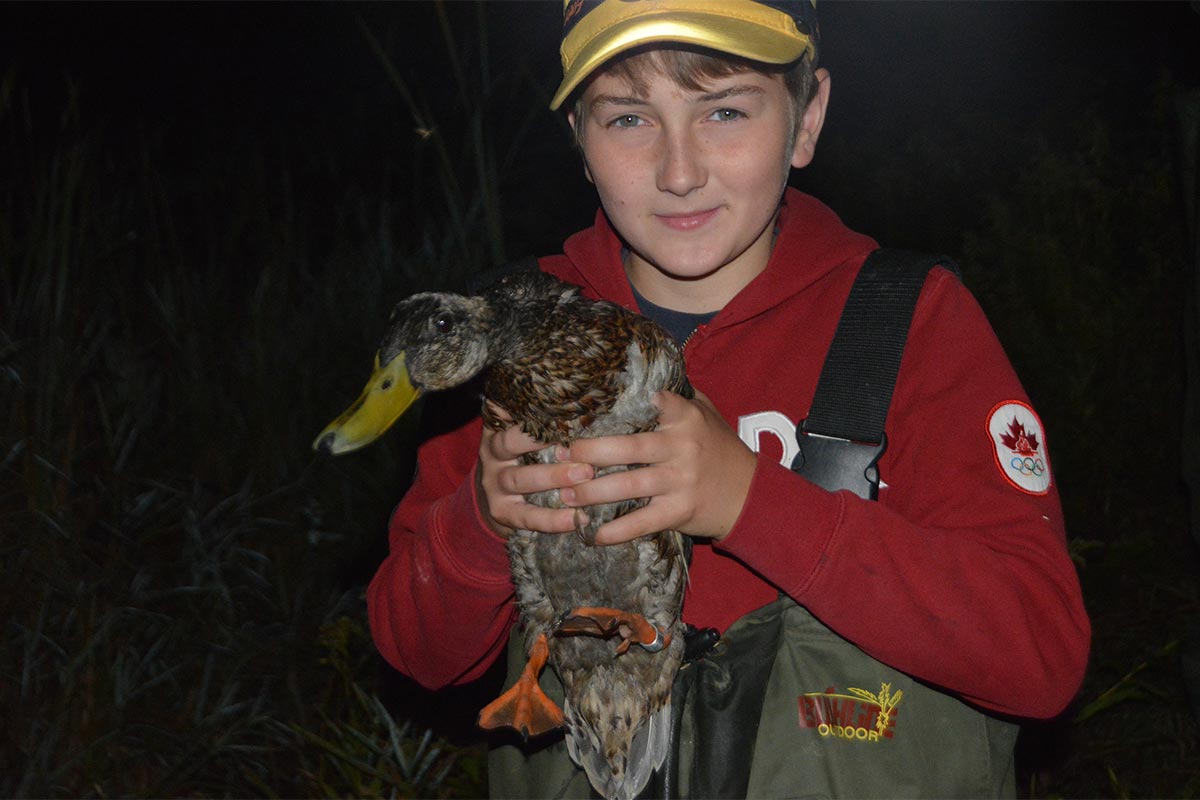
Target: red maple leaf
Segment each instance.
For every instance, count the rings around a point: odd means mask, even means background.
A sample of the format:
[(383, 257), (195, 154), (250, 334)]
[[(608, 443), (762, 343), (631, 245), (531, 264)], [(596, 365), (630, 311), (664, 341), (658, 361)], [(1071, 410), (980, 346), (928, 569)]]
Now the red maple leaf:
[(1021, 455), (1035, 455), (1040, 447), (1036, 433), (1027, 432), (1022, 424), (1014, 417), (1008, 428), (1009, 433), (1000, 435), (1001, 442), (1012, 451)]

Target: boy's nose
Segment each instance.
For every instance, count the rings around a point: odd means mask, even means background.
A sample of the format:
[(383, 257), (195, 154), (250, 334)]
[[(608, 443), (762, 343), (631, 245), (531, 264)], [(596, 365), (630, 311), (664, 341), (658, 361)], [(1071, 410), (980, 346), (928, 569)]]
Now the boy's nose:
[(704, 185), (707, 180), (707, 172), (699, 145), (693, 136), (686, 133), (665, 136), (656, 177), (657, 188), (662, 191), (682, 196)]

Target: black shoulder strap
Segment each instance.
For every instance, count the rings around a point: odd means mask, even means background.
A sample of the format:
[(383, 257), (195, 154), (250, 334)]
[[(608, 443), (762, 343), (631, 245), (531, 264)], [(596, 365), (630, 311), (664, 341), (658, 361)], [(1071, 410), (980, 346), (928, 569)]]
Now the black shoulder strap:
[(791, 468), (828, 490), (847, 489), (873, 500), (877, 493), (878, 475), (875, 464), (886, 447), (885, 425), (915, 306), (929, 271), (940, 264), (957, 273), (957, 267), (945, 257), (881, 248), (867, 257), (850, 292), (825, 361), (808, 418), (799, 425), (798, 435), (801, 451)]

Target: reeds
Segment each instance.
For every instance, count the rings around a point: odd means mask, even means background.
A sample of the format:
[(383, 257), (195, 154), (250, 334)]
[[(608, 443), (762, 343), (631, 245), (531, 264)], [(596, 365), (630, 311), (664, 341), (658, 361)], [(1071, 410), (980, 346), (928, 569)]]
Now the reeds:
[[(497, 160), (481, 134), (492, 78), (485, 63), (464, 79), (459, 119), (422, 119), (433, 133), (411, 137), (417, 162), (435, 152), (433, 172), (394, 162), (380, 169), (407, 188), (404, 194), (350, 180), (335, 163), (257, 146), (214, 153), (191, 165), (166, 160), (168, 128), (111, 129), (79, 117), (72, 94), (58, 120), (38, 119), (15, 72), (0, 80), (0, 425), (0, 508), (3, 641), (0, 794), (15, 796), (127, 795), (418, 796), (480, 794), (478, 754), (439, 741), (380, 703), (378, 681), (382, 668), (366, 634), (362, 586), (383, 545), (386, 519), (412, 469), (403, 426), (388, 445), (345, 461), (316, 460), (308, 443), (360, 384), (391, 301), (421, 286), (455, 286), (502, 254)], [(369, 38), (385, 65), (387, 48)]]
[[(346, 330), (357, 318), (347, 313), (377, 280), (381, 296), (400, 290), (379, 259), (347, 251), (332, 257), (362, 260), (356, 289), (330, 289), (285, 247), (238, 293), (217, 266), (233, 254), (188, 252), (176, 240), (177, 210), (148, 143), (133, 186), (105, 181), (100, 135), (67, 127), (48, 159), (28, 158), (19, 177), (33, 193), (7, 196), (3, 216), (19, 230), (0, 245), (3, 432), (0, 519), (3, 534), (5, 727), (0, 792), (12, 796), (244, 794), (429, 794), (441, 788), (454, 755), (425, 741), (421, 763), (400, 758), (406, 737), (421, 740), (425, 732), (397, 732), (368, 689), (375, 669), (362, 657), (353, 676), (319, 663), (321, 627), (364, 616), (361, 601), (341, 572), (381, 529), (386, 505), (404, 484), (388, 451), (337, 467), (315, 465), (306, 445), (322, 419), (314, 374), (348, 375), (324, 338), (361, 341), (367, 332)], [(390, 741), (366, 782), (338, 756), (345, 742)], [(268, 220), (245, 220), (248, 226), (269, 229)], [(371, 653), (365, 635), (355, 645)]]

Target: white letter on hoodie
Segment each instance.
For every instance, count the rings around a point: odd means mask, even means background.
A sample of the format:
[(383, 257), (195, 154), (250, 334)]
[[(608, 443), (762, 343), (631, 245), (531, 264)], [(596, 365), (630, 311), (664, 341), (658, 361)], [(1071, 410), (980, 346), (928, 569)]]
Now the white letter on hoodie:
[(759, 444), (760, 433), (768, 433), (773, 435), (780, 441), (783, 452), (780, 464), (790, 468), (793, 461), (800, 451), (796, 436), (796, 425), (781, 413), (774, 411), (765, 411), (739, 417), (738, 434), (744, 443), (756, 453), (760, 451)]

